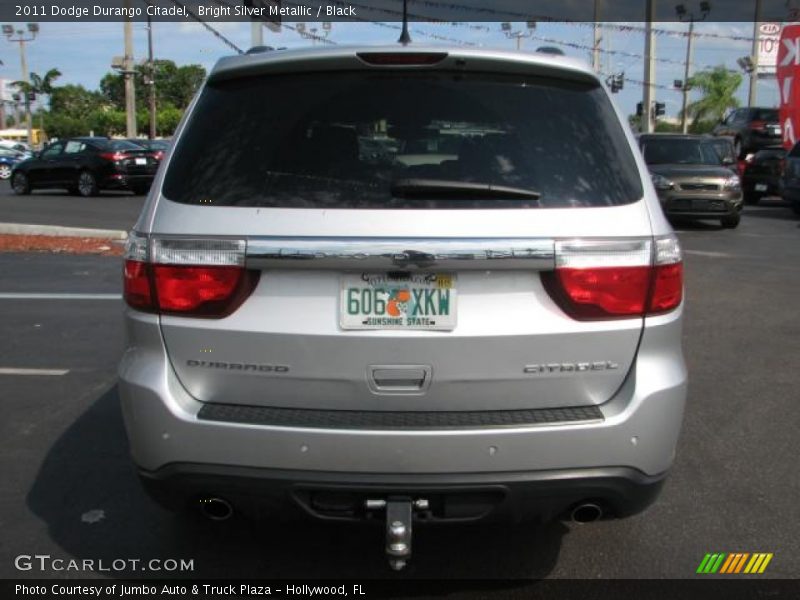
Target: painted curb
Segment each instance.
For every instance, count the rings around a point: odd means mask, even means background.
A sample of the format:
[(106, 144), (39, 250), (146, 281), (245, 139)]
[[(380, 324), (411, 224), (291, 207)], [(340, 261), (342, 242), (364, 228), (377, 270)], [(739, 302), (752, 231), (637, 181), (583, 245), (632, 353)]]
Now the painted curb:
[(44, 225), (30, 224), (5, 223), (0, 223), (0, 234), (23, 235), (36, 235), (62, 237), (99, 238), (117, 240), (126, 240), (128, 236), (127, 231), (119, 230), (84, 228)]

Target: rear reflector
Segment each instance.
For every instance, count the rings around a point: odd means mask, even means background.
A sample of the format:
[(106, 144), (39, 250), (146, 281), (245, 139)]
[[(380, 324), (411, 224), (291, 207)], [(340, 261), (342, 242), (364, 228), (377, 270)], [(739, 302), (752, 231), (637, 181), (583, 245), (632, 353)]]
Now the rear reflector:
[(169, 239), (155, 238), (149, 241), (142, 236), (132, 233), (128, 240), (124, 273), (124, 298), (131, 307), (142, 311), (195, 317), (220, 318), (228, 315), (237, 309), (252, 292), (258, 281), (259, 271), (249, 271), (244, 268), (245, 240), (184, 239)]
[(386, 66), (434, 65), (442, 61), (448, 56), (448, 52), (430, 52), (422, 53), (400, 52), (363, 52), (356, 55), (367, 64)]
[(542, 274), (542, 280), (549, 294), (562, 310), (576, 320), (596, 320), (637, 317), (667, 312), (681, 304), (683, 283), (680, 245), (674, 235), (655, 239), (623, 240), (573, 240), (556, 242), (556, 268), (554, 272)]

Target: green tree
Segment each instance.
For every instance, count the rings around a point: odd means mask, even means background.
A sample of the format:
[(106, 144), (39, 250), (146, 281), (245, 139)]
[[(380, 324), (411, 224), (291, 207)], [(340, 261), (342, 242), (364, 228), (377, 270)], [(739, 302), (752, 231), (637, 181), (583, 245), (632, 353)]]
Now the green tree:
[(30, 82), (20, 81), (16, 81), (11, 84), (19, 89), (23, 94), (33, 93), (37, 95), (43, 95), (50, 96), (54, 90), (53, 82), (62, 75), (58, 69), (52, 68), (46, 72), (42, 77), (34, 72), (30, 72)]
[(727, 69), (722, 65), (711, 69), (699, 72), (689, 79), (690, 87), (702, 91), (702, 97), (698, 100), (690, 103), (687, 107), (687, 113), (692, 120), (691, 127), (693, 131), (706, 129), (709, 122), (714, 123), (719, 121), (728, 109), (739, 107), (739, 102), (736, 93), (743, 79), (741, 74)]
[(103, 106), (104, 102), (104, 98), (99, 92), (86, 90), (82, 85), (69, 85), (61, 86), (53, 89), (50, 98), (50, 110), (54, 113), (59, 113), (74, 117), (84, 116), (89, 113)]
[[(153, 76), (155, 83), (157, 105), (170, 105), (183, 110), (187, 107), (195, 93), (202, 83), (206, 75), (205, 69), (199, 65), (186, 65), (178, 67), (172, 60), (155, 60)], [(100, 82), (100, 91), (106, 101), (122, 111), (125, 107), (124, 77), (117, 73), (107, 73)], [(145, 103), (149, 92), (144, 78), (149, 77), (149, 65), (137, 66), (134, 79), (137, 103)]]

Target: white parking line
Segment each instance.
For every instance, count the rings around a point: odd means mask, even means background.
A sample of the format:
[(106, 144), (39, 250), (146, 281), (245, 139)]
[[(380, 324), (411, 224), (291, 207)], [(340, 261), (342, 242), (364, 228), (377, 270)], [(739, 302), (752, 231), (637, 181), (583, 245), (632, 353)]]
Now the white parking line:
[(33, 376), (62, 376), (69, 373), (69, 369), (41, 369), (19, 368), (6, 368), (0, 367), (0, 375), (10, 375)]
[(733, 258), (733, 255), (726, 253), (720, 252), (706, 251), (688, 250), (684, 250), (685, 254), (709, 257), (720, 258)]
[(61, 300), (121, 300), (121, 294), (83, 293), (0, 293), (0, 300), (29, 300), (44, 299), (48, 300), (52, 299)]

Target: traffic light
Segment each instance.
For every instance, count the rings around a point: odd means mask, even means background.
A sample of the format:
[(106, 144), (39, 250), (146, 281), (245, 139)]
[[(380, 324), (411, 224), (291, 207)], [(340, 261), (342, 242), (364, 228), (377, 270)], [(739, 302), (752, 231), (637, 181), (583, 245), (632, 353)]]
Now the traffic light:
[(636, 115), (640, 117), (643, 116), (644, 112), (643, 108), (643, 104), (644, 103), (641, 102), (637, 103)]
[(611, 93), (616, 93), (623, 89), (624, 85), (624, 72), (622, 73), (610, 75), (607, 79), (606, 82), (610, 89)]
[(656, 117), (665, 115), (665, 103), (656, 102), (654, 103), (655, 109), (655, 115)]
[(27, 101), (30, 102), (34, 102), (36, 99), (36, 94), (33, 92), (28, 92), (27, 95)]

